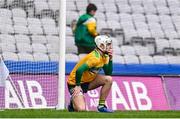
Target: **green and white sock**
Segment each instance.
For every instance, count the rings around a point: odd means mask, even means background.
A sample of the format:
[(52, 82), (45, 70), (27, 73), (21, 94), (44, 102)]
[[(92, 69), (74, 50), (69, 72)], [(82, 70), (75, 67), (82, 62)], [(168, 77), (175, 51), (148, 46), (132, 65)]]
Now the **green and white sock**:
[(104, 99), (100, 99), (99, 102), (98, 108), (99, 107), (104, 107), (105, 103), (105, 100)]

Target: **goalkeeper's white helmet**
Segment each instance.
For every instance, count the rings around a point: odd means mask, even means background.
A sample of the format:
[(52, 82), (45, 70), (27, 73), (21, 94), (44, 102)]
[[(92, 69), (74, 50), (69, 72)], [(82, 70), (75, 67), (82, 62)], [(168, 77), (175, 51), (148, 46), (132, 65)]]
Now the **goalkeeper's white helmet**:
[[(111, 38), (105, 35), (100, 35), (95, 38), (95, 43), (96, 45), (102, 52), (107, 53), (107, 44), (111, 44), (112, 42)], [(102, 43), (104, 46), (104, 48), (101, 47)]]

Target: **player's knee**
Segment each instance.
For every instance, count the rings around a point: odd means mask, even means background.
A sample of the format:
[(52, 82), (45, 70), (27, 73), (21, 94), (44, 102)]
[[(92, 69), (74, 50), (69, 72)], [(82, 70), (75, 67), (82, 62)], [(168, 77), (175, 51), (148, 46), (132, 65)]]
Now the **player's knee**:
[(79, 106), (78, 105), (76, 109), (79, 113), (79, 111), (85, 111), (86, 110), (85, 106), (81, 105), (80, 105)]
[(106, 83), (113, 85), (112, 84), (113, 80), (112, 82), (112, 77), (110, 76), (106, 76)]

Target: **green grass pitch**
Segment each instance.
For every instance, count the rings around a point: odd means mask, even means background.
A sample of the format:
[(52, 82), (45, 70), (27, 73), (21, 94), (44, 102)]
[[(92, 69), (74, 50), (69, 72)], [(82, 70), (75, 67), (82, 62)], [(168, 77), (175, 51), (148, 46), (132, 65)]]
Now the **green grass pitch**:
[(12, 110), (8, 110), (0, 111), (0, 118), (5, 118), (3, 117), (9, 118), (13, 118), (11, 117), (18, 118), (180, 118), (180, 111), (117, 111), (113, 113), (108, 113), (90, 112), (69, 112), (65, 110), (61, 111), (63, 110), (47, 109), (26, 109), (14, 109)]

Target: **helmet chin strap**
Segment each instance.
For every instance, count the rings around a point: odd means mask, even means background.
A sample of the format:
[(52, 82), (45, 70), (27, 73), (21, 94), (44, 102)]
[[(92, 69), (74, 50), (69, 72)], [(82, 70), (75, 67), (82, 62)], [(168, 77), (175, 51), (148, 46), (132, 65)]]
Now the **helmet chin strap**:
[(103, 53), (107, 54), (110, 52), (106, 51)]
[(108, 51), (104, 51), (101, 49), (97, 47), (102, 53), (107, 54), (108, 54)]

